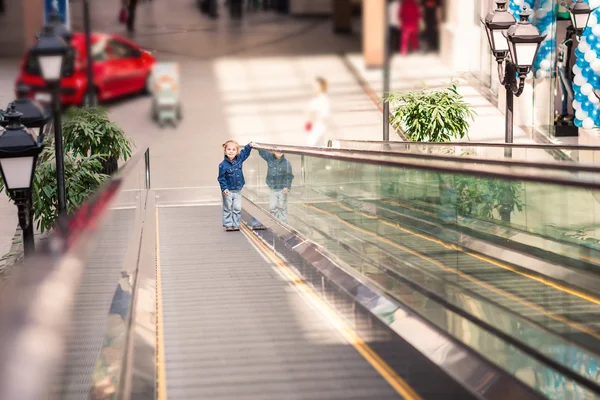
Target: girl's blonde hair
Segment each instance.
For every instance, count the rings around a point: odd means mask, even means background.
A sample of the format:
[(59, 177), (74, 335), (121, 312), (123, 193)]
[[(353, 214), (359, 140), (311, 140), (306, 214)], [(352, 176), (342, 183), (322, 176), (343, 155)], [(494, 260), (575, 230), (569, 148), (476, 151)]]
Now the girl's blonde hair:
[(226, 151), (227, 145), (232, 143), (236, 145), (238, 155), (240, 151), (240, 146), (236, 141), (232, 140), (229, 140), (222, 144), (223, 149), (224, 153)]
[(321, 91), (321, 92), (326, 93), (328, 90), (328, 83), (326, 79), (322, 77), (315, 77), (316, 81), (318, 84)]

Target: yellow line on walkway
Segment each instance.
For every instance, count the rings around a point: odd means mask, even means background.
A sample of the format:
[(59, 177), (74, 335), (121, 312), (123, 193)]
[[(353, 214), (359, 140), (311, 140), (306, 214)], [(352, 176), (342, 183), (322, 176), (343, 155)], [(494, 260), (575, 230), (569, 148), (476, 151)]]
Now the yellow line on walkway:
[(329, 305), (320, 298), (310, 286), (305, 283), (301, 276), (291, 268), (277, 255), (250, 231), (246, 226), (242, 225), (242, 230), (250, 241), (252, 241), (289, 281), (292, 284), (297, 288), (299, 293), (317, 309), (336, 329), (388, 383), (395, 391), (407, 400), (423, 400), (407, 382), (400, 377), (386, 362), (381, 359), (373, 349), (366, 343), (362, 339), (357, 332), (352, 329)]
[(156, 360), (157, 378), (156, 382), (157, 396), (157, 400), (167, 400), (166, 367), (165, 363), (164, 336), (163, 311), (162, 304), (162, 289), (161, 274), (159, 224), (158, 209), (157, 207), (155, 214), (156, 226), (156, 239), (155, 243), (156, 247)]
[[(564, 323), (600, 340), (600, 334), (581, 324), (558, 315), (547, 312), (543, 307), (520, 298), (510, 293), (495, 287), (458, 270), (450, 268), (443, 264), (425, 255), (392, 241), (377, 234), (349, 223), (338, 216), (334, 214), (309, 204), (303, 203), (304, 207), (311, 208), (337, 219), (344, 224), (357, 231), (374, 237), (379, 241), (390, 245), (431, 263), (446, 272), (450, 272), (479, 285), (506, 298), (513, 300), (555, 320)], [(399, 229), (431, 241), (435, 241), (395, 225), (387, 223)]]

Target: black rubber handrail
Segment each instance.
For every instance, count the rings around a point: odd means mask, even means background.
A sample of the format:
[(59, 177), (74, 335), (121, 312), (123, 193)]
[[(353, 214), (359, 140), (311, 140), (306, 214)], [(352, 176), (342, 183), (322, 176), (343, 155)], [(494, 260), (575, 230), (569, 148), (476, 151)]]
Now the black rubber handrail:
[[(265, 150), (300, 155), (377, 165), (403, 167), (435, 171), (442, 173), (461, 174), (509, 180), (518, 180), (593, 189), (600, 189), (600, 174), (597, 180), (570, 175), (554, 176), (548, 175), (548, 171), (562, 174), (566, 172), (583, 172), (596, 174), (600, 172), (600, 166), (573, 164), (545, 163), (530, 163), (517, 161), (468, 159), (456, 157), (433, 155), (428, 155), (400, 152), (342, 149), (288, 145), (278, 145), (258, 143), (254, 143), (255, 148)], [(537, 171), (530, 173), (516, 172), (511, 168), (520, 167)], [(487, 165), (492, 168), (482, 168), (482, 165)], [(457, 165), (446, 165), (451, 162)], [(423, 163), (423, 159), (427, 159), (427, 163)]]

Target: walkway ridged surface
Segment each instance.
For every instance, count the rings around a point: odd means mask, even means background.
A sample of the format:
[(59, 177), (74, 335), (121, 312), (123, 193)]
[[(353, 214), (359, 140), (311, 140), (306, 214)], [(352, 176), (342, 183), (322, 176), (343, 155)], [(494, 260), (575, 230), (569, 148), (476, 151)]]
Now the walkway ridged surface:
[(167, 387), (169, 399), (302, 399), (395, 399), (400, 398), (383, 378), (366, 362), (352, 346), (343, 340), (325, 318), (308, 304), (271, 266), (254, 248), (241, 232), (223, 232), (220, 219), (221, 209), (217, 206), (159, 208), (159, 232)]

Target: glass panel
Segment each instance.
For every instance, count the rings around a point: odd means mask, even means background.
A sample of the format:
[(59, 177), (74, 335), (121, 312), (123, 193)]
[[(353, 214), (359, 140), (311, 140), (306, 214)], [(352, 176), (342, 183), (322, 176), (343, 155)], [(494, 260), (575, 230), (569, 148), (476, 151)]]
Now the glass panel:
[[(506, 252), (525, 256), (534, 255), (537, 259), (576, 271), (585, 271), (594, 279), (600, 275), (600, 232), (596, 227), (600, 221), (600, 192), (589, 188), (480, 177), (473, 174), (442, 173), (420, 168), (385, 165), (288, 153), (284, 155), (294, 175), (292, 187), (284, 202), (275, 204), (272, 197), (279, 189), (268, 176), (278, 172), (264, 156), (254, 152), (245, 165), (247, 181), (244, 196), (305, 237), (324, 248), (337, 260), (366, 276), (435, 325), (542, 394), (554, 398), (591, 398), (592, 394), (582, 386), (517, 347), (504, 341), (499, 332), (590, 380), (595, 381), (600, 349), (600, 299), (572, 285), (532, 272), (523, 258), (505, 259)], [(466, 319), (463, 314), (469, 314), (496, 330), (487, 329)], [(487, 250), (471, 247), (478, 241), (485, 242)], [(394, 327), (394, 317), (386, 314), (385, 320)], [(281, 210), (285, 210), (286, 221), (280, 217)]]
[(495, 48), (496, 51), (504, 51), (508, 50), (508, 43), (506, 37), (503, 35), (508, 31), (504, 30), (494, 30), (493, 33)]
[(0, 159), (0, 167), (7, 182), (7, 187), (12, 190), (29, 188), (31, 184), (32, 172), (34, 157), (16, 157), (14, 158), (10, 158)]
[(534, 58), (537, 50), (538, 44), (532, 43), (519, 43), (515, 45), (516, 51), (516, 57), (517, 55), (516, 64), (523, 66), (528, 66), (533, 65)]

